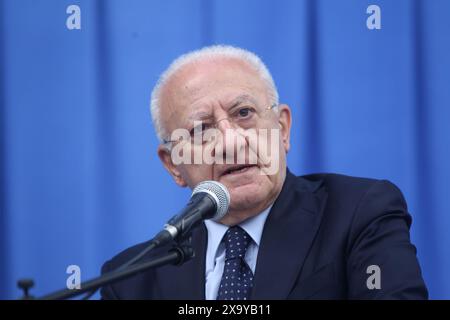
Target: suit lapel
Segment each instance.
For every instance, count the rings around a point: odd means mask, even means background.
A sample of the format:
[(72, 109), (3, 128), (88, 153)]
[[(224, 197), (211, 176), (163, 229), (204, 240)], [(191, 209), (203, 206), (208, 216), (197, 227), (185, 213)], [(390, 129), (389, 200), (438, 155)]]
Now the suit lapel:
[(322, 182), (311, 182), (299, 177), (295, 177), (288, 170), (286, 180), (279, 196), (273, 206), (265, 224), (259, 249), (255, 273), (254, 286), (252, 293), (252, 299), (286, 299), (297, 279), (314, 238), (319, 227), (326, 201), (327, 194), (324, 188), (320, 188)]

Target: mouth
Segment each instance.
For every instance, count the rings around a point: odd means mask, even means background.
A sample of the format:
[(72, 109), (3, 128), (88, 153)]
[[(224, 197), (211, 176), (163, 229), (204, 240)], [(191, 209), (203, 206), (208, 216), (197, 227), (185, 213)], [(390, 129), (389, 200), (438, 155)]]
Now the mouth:
[(235, 175), (238, 174), (244, 173), (250, 170), (254, 167), (257, 167), (257, 165), (252, 165), (246, 164), (248, 165), (243, 164), (245, 165), (238, 165), (227, 168), (222, 174), (221, 176)]

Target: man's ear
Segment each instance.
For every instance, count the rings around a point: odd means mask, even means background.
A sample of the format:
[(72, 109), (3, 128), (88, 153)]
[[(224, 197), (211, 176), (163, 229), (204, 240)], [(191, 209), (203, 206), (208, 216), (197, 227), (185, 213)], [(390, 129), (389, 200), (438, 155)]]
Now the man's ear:
[(182, 187), (186, 187), (187, 185), (186, 181), (183, 178), (180, 172), (177, 167), (173, 164), (171, 156), (171, 152), (164, 146), (159, 144), (157, 152), (160, 159), (166, 169), (174, 179), (177, 184)]
[(279, 119), (278, 119), (281, 131), (281, 136), (284, 147), (287, 153), (289, 151), (290, 147), (290, 139), (291, 119), (292, 121), (291, 115), (291, 111), (288, 105), (284, 104), (281, 104), (278, 106), (279, 110)]

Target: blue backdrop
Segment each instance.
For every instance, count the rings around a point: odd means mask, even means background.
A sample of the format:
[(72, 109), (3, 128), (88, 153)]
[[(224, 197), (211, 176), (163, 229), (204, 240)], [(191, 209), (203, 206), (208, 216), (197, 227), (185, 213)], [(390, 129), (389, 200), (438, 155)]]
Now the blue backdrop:
[[(432, 298), (450, 298), (450, 216), (450, 26), (449, 21), (450, 1), (446, 0), (329, 0), (279, 1), (245, 0), (164, 0), (152, 1), (2, 0), (0, 6), (0, 129), (0, 298), (17, 298), (16, 278), (33, 277), (37, 284), (32, 293), (40, 294), (66, 286), (66, 266), (73, 264), (80, 265), (83, 280), (97, 275), (103, 262), (122, 249), (150, 238), (188, 199), (189, 191), (177, 187), (163, 169), (156, 155), (157, 144), (148, 109), (150, 91), (160, 72), (180, 53), (214, 43), (232, 44), (252, 50), (261, 56), (272, 72), (279, 89), (281, 100), (293, 108), (293, 148), (289, 156), (289, 166), (294, 173), (332, 172), (389, 179), (403, 190), (413, 217), (412, 235)], [(367, 8), (371, 3), (381, 7), (381, 30), (369, 30), (366, 26)], [(71, 3), (81, 7), (81, 30), (68, 30), (66, 9)]]

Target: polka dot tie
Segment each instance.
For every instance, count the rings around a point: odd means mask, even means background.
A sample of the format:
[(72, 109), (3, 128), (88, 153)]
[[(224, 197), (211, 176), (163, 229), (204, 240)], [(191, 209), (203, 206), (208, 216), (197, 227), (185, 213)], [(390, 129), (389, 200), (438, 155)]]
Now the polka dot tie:
[(244, 260), (246, 251), (249, 245), (252, 240), (245, 230), (238, 226), (235, 226), (228, 229), (222, 240), (225, 244), (226, 249), (224, 269), (218, 293), (217, 300), (245, 300), (249, 299), (253, 285), (253, 272)]

